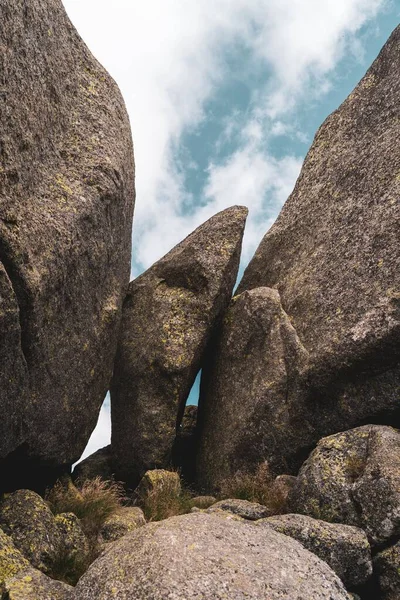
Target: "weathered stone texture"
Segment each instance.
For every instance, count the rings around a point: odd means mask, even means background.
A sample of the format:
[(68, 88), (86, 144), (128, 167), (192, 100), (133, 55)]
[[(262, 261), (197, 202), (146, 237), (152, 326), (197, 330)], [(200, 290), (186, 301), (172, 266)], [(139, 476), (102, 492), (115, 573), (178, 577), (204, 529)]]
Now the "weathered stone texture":
[(214, 514), (196, 513), (173, 518), (154, 524), (149, 524), (115, 543), (107, 553), (94, 562), (78, 583), (76, 591), (79, 600), (96, 600), (144, 598), (159, 600), (170, 598), (181, 600), (192, 598), (243, 600), (250, 598), (254, 600), (277, 600), (282, 598), (316, 600), (351, 600), (341, 582), (329, 567), (291, 538), (277, 533), (271, 529), (240, 520), (227, 519)]
[(2, 414), (0, 456), (4, 457), (18, 448), (19, 468), (3, 466), (2, 485), (7, 474), (21, 474), (22, 466), (32, 461), (25, 474), (43, 464), (48, 468), (71, 464), (79, 458), (93, 429), (110, 380), (123, 299), (129, 279), (132, 217), (134, 200), (134, 167), (130, 127), (123, 100), (115, 83), (90, 53), (71, 24), (60, 0), (3, 0), (1, 4), (0, 57), (1, 126), (0, 141), (0, 356), (3, 366), (0, 377), (0, 406)]
[[(400, 31), (398, 27), (360, 83), (341, 106), (326, 120), (317, 133), (293, 192), (275, 223), (263, 239), (238, 288), (237, 304), (244, 309), (230, 307), (230, 322), (225, 322), (210, 369), (205, 375), (199, 415), (200, 436), (199, 477), (210, 490), (242, 462), (247, 470), (266, 459), (277, 473), (297, 471), (305, 452), (324, 436), (369, 422), (389, 422), (400, 405), (400, 145), (400, 79), (398, 75), (400, 56)], [(287, 320), (294, 328), (297, 346), (307, 358), (296, 374), (297, 361), (276, 337), (277, 326), (265, 321), (266, 308), (245, 312), (245, 294), (272, 287), (279, 296)], [(263, 347), (258, 328), (263, 321), (263, 335), (272, 345)], [(270, 360), (277, 347), (276, 364)], [(284, 373), (285, 367), (295, 371)]]
[(280, 302), (278, 290), (258, 288), (234, 297), (224, 319), (213, 356), (204, 368), (199, 408), (199, 443), (197, 473), (200, 485), (207, 489), (213, 490), (237, 471), (254, 472), (258, 464), (266, 460), (277, 470), (286, 471), (285, 454), (289, 453), (295, 443), (300, 443), (308, 434), (307, 425), (303, 423), (299, 396), (299, 381), (306, 365), (308, 356)]
[[(400, 56), (400, 26), (393, 34), (363, 79), (342, 105), (322, 125), (307, 156), (296, 186), (276, 222), (264, 238), (240, 285), (240, 291), (262, 286), (277, 287), (284, 308), (289, 315), (302, 342), (310, 354), (313, 367), (313, 384), (325, 387), (332, 378), (338, 380), (341, 373), (347, 379), (372, 369), (372, 374), (384, 373), (398, 365), (400, 352), (400, 255), (399, 250), (400, 228), (400, 150), (398, 142), (400, 131), (400, 80), (397, 73)], [(392, 407), (394, 394), (385, 398)]]
[(170, 465), (172, 448), (188, 395), (201, 365), (205, 350), (218, 322), (230, 300), (237, 273), (247, 209), (240, 207), (232, 207), (214, 216), (196, 230), (147, 271), (131, 283), (124, 305), (121, 332), (111, 389), (112, 421), (112, 449), (117, 478), (135, 484), (147, 469), (162, 468)]
[(308, 516), (296, 514), (289, 514), (270, 517), (259, 522), (271, 527), (276, 531), (294, 538), (298, 541), (307, 549), (315, 554), (330, 566), (349, 589), (353, 588), (366, 582), (372, 576), (372, 563), (370, 546), (365, 532), (358, 528), (341, 524), (334, 524), (315, 519)]
[(292, 512), (307, 514), (318, 519), (358, 526), (366, 532), (372, 545), (385, 543), (393, 537), (400, 535), (400, 432), (390, 427), (369, 425), (361, 427), (322, 439), (302, 467), (290, 495), (289, 504)]

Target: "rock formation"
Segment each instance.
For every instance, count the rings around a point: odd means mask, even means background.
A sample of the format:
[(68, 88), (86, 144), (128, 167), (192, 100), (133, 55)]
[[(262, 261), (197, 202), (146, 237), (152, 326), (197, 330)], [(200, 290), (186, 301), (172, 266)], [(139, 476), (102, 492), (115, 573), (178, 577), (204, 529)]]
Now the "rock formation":
[(351, 600), (341, 582), (326, 564), (302, 547), (298, 542), (267, 527), (259, 527), (252, 523), (221, 516), (197, 513), (168, 519), (160, 523), (149, 524), (115, 543), (109, 551), (94, 562), (75, 588), (78, 600), (110, 600), (117, 594), (118, 600), (127, 600), (133, 598), (150, 598), (154, 600), (169, 598), (180, 600), (195, 598), (242, 600), (249, 598), (256, 600), (277, 600), (281, 598), (306, 598), (310, 600)]
[(112, 451), (117, 477), (134, 485), (147, 469), (167, 467), (170, 462), (172, 449), (188, 395), (201, 365), (207, 345), (230, 299), (239, 264), (242, 238), (247, 212), (244, 207), (232, 207), (211, 218), (131, 284), (124, 304), (121, 331), (111, 389), (112, 435)]
[[(0, 405), (2, 417), (0, 436), (0, 458), (10, 460), (2, 463), (1, 486), (13, 488), (30, 481), (32, 487), (39, 485), (41, 468), (51, 470), (75, 462), (81, 454), (93, 429), (110, 380), (123, 298), (129, 278), (132, 216), (134, 201), (134, 167), (130, 128), (123, 100), (115, 83), (93, 57), (71, 24), (60, 0), (4, 0), (1, 5), (0, 58), (1, 81), (0, 198), (0, 355), (2, 366), (0, 377)], [(8, 484), (5, 476), (20, 477)]]
[(371, 551), (366, 534), (359, 528), (341, 524), (333, 524), (302, 515), (296, 514), (288, 514), (270, 517), (259, 522), (271, 527), (276, 531), (294, 538), (298, 541), (308, 550), (314, 553), (331, 567), (344, 583), (346, 587), (351, 589), (364, 583), (372, 576), (372, 570)]
[(277, 470), (286, 471), (285, 455), (309, 433), (299, 410), (299, 381), (307, 364), (308, 355), (281, 305), (278, 291), (268, 288), (257, 288), (234, 297), (223, 321), (214, 353), (204, 368), (199, 409), (199, 442), (197, 471), (198, 483), (206, 489), (214, 489), (237, 471), (254, 471), (258, 463), (266, 460)]
[[(232, 459), (248, 469), (254, 469), (256, 463), (267, 458), (279, 473), (287, 466), (295, 471), (305, 452), (323, 436), (374, 420), (392, 418), (399, 407), (400, 365), (400, 209), (400, 148), (398, 142), (400, 111), (400, 79), (397, 72), (400, 55), (400, 31), (398, 27), (360, 83), (341, 106), (322, 125), (307, 156), (295, 188), (274, 225), (266, 235), (246, 271), (239, 287), (237, 303), (244, 309), (230, 308), (231, 321), (225, 323), (210, 370), (206, 372), (200, 408), (200, 478), (210, 488), (233, 468)], [(255, 317), (246, 313), (244, 292), (255, 293), (265, 287), (277, 289), (283, 309), (295, 332), (298, 346), (308, 358), (298, 374), (297, 363), (274, 336), (275, 327), (259, 336)], [(279, 353), (281, 364), (265, 364), (268, 359), (260, 350), (262, 338), (268, 335), (273, 343), (269, 354)], [(256, 315), (259, 322), (264, 318), (262, 308)], [(242, 336), (248, 342), (236, 349)], [(294, 369), (295, 375), (284, 373), (285, 368)], [(228, 374), (228, 361), (235, 365)]]
[(289, 504), (292, 511), (305, 514), (328, 521), (344, 523), (360, 527), (365, 530), (372, 545), (386, 543), (392, 538), (400, 535), (400, 432), (390, 427), (369, 425), (358, 428), (322, 439), (302, 467), (290, 495)]

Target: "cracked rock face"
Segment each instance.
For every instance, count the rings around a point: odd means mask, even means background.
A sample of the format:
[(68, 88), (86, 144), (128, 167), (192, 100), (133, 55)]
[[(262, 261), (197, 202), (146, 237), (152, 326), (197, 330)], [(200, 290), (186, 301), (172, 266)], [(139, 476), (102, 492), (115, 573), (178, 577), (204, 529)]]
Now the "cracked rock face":
[(98, 600), (142, 598), (184, 600), (190, 598), (200, 598), (240, 600), (276, 600), (286, 598), (294, 600), (351, 600), (340, 580), (326, 564), (305, 549), (297, 542), (266, 527), (259, 527), (252, 523), (201, 513), (194, 513), (147, 525), (126, 536), (112, 546), (108, 552), (94, 562), (75, 588), (78, 600)]
[(306, 514), (318, 519), (358, 526), (365, 531), (372, 545), (385, 543), (395, 536), (400, 536), (400, 432), (390, 427), (368, 425), (322, 439), (302, 467), (290, 494), (289, 503), (290, 511)]
[(276, 222), (264, 237), (239, 286), (239, 292), (265, 286), (278, 288), (283, 306), (310, 358), (308, 384), (325, 422), (323, 435), (355, 426), (381, 411), (395, 411), (399, 406), (400, 363), (400, 147), (398, 143), (400, 131), (400, 80), (398, 74), (400, 55), (400, 26), (394, 32), (365, 76), (337, 111), (331, 114), (318, 131), (294, 189)]
[(112, 423), (112, 452), (117, 478), (135, 485), (146, 470), (166, 467), (170, 464), (172, 448), (188, 395), (201, 365), (207, 345), (230, 300), (237, 273), (247, 209), (242, 207), (232, 207), (211, 218), (142, 275), (131, 283), (124, 303), (121, 331), (111, 389)]
[(214, 351), (203, 371), (198, 421), (199, 441), (197, 472), (199, 483), (204, 489), (213, 490), (237, 471), (254, 472), (260, 462), (266, 461), (277, 470), (286, 471), (286, 466), (282, 458), (307, 432), (299, 407), (299, 383), (307, 363), (308, 356), (280, 302), (279, 291), (268, 288), (257, 288), (234, 297), (223, 321)]
[[(21, 465), (27, 465), (25, 477), (41, 466), (49, 469), (73, 463), (79, 458), (96, 423), (98, 413), (110, 380), (122, 302), (129, 279), (131, 226), (134, 201), (134, 166), (130, 128), (123, 100), (115, 83), (90, 53), (71, 24), (60, 0), (4, 0), (1, 7), (0, 56), (0, 97), (2, 118), (0, 144), (0, 357), (2, 366), (0, 378), (0, 404), (2, 417), (0, 441), (0, 457), (4, 458), (14, 451), (13, 461), (3, 465), (2, 486), (7, 473), (18, 473), (22, 478), (18, 485), (25, 483)], [(12, 466), (18, 457), (18, 468)]]

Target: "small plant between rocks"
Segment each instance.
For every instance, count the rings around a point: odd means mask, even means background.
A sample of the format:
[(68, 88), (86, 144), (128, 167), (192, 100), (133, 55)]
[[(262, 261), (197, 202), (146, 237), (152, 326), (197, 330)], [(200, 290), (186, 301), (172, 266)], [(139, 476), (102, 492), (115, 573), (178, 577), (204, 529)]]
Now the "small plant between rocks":
[(126, 498), (122, 484), (114, 481), (105, 481), (98, 477), (90, 480), (86, 480), (76, 486), (68, 479), (59, 481), (46, 493), (46, 500), (55, 516), (66, 513), (74, 513), (79, 520), (83, 531), (88, 541), (88, 550), (84, 553), (77, 552), (71, 555), (66, 549), (61, 548), (52, 568), (51, 576), (74, 586), (92, 562), (100, 555), (99, 535), (101, 528), (109, 517), (119, 511), (122, 507)]
[(219, 499), (236, 499), (247, 500), (251, 502), (256, 502), (265, 506), (270, 510), (271, 515), (283, 514), (286, 510), (286, 500), (281, 490), (277, 489), (274, 485), (274, 478), (269, 468), (267, 463), (261, 463), (254, 474), (238, 471), (231, 477), (223, 481), (220, 488)]
[(192, 507), (192, 494), (189, 489), (183, 487), (180, 478), (179, 473), (174, 471), (155, 470), (147, 472), (141, 483), (136, 490), (136, 499), (137, 505), (141, 507), (147, 521), (160, 521), (173, 516), (189, 513)]

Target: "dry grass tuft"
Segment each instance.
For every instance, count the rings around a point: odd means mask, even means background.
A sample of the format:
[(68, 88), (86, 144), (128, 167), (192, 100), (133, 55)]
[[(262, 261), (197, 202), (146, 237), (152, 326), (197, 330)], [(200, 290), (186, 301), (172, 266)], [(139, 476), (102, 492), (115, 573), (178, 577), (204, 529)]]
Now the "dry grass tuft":
[(241, 499), (259, 503), (267, 507), (270, 511), (271, 515), (281, 514), (285, 512), (286, 508), (286, 500), (284, 494), (274, 486), (274, 478), (271, 473), (267, 463), (263, 463), (258, 466), (255, 474), (251, 474), (238, 471), (230, 478), (225, 480), (220, 487), (219, 499)]
[(124, 490), (122, 484), (112, 481), (104, 481), (99, 476), (91, 480), (86, 480), (82, 483), (77, 485), (76, 494), (72, 491), (70, 486), (66, 486), (64, 482), (60, 481), (49, 491), (46, 497), (53, 514), (58, 514), (68, 512), (74, 513), (80, 520), (83, 530), (89, 538), (95, 534), (96, 536), (107, 518), (119, 510), (123, 504), (125, 497)]
[(137, 496), (137, 503), (142, 509), (147, 521), (160, 521), (173, 516), (189, 513), (192, 507), (191, 499), (193, 495), (186, 489), (182, 488), (178, 495), (175, 486), (173, 482), (167, 480), (162, 487), (158, 487), (142, 496)]
[(77, 553), (71, 556), (66, 549), (61, 548), (52, 568), (51, 576), (74, 586), (92, 562), (100, 555), (100, 549), (98, 541), (100, 529), (107, 519), (121, 508), (125, 499), (123, 485), (113, 481), (105, 481), (98, 477), (94, 479), (85, 481), (75, 487), (70, 480), (58, 481), (53, 488), (47, 492), (46, 499), (54, 515), (70, 512), (74, 513), (79, 519), (83, 530), (87, 538), (89, 549), (85, 554)]

